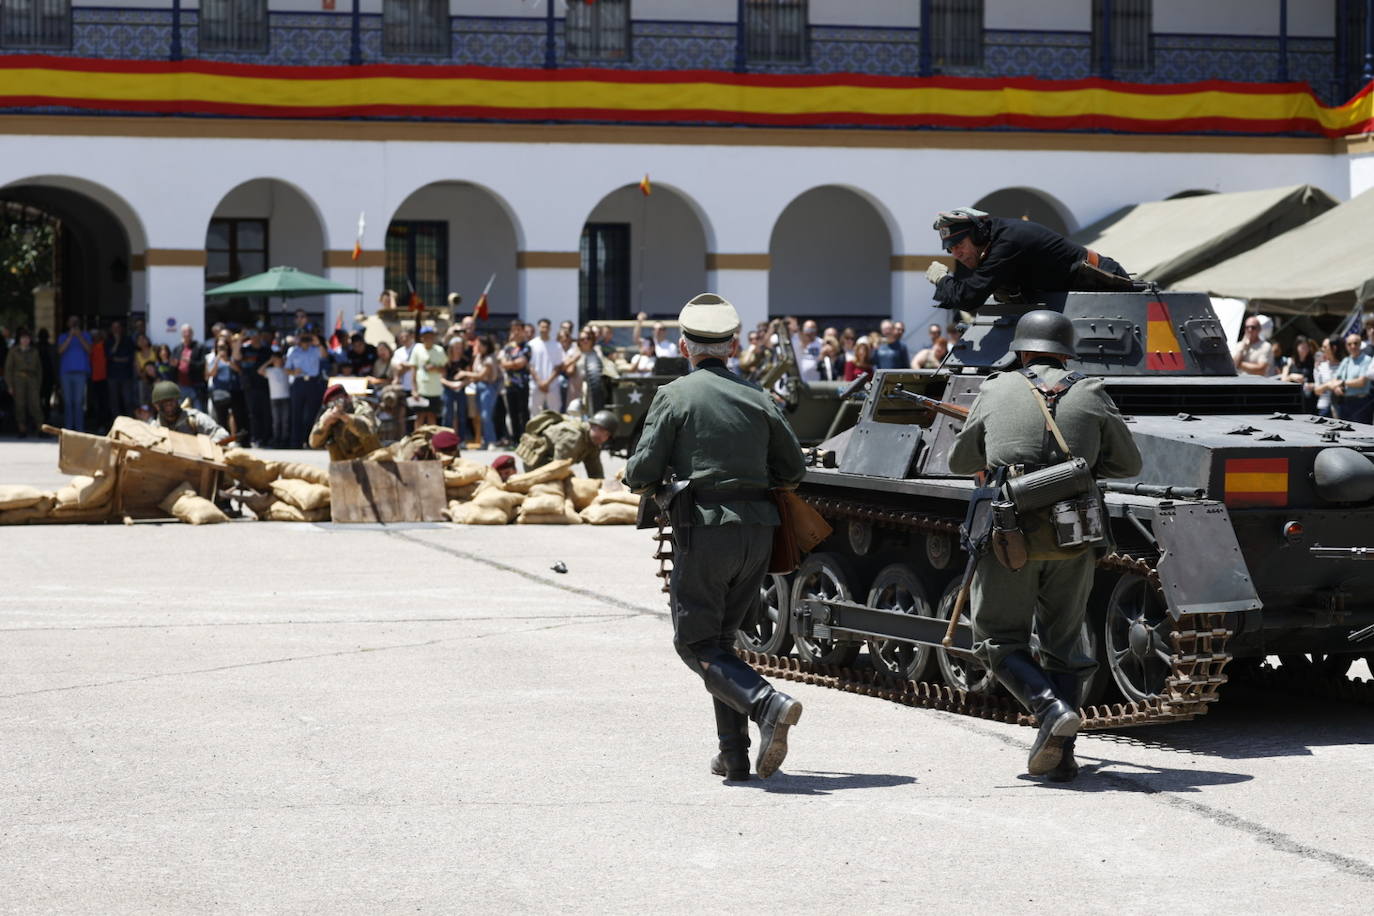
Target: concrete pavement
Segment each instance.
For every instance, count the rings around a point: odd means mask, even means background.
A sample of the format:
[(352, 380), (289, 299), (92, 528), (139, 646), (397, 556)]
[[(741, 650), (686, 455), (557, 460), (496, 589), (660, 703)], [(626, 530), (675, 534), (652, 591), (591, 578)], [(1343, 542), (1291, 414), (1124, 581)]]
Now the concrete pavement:
[[(4, 912), (611, 912), (913, 910), (1212, 913), (1305, 910), (1364, 912), (1374, 883), (1374, 842), (1370, 838), (1374, 729), (1368, 709), (1235, 692), (1198, 723), (1083, 737), (1079, 753), (1093, 772), (1067, 787), (1020, 777), (1031, 731), (800, 685), (781, 685), (807, 705), (783, 773), (771, 780), (729, 785), (705, 773), (715, 738), (709, 698), (675, 655), (646, 535), (627, 528), (352, 527), (251, 523), (204, 527), (143, 523), (133, 526), (0, 528), (7, 583), (0, 595), (0, 904)], [(0, 442), (0, 481), (53, 485), (56, 447)]]

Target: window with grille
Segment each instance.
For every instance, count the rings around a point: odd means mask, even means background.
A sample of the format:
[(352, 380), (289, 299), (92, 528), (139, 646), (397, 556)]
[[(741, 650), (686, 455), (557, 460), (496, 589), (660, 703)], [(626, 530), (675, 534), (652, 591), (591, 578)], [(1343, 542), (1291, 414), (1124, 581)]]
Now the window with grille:
[(450, 49), (449, 0), (383, 0), (383, 53), (389, 55), (448, 56)]
[(978, 67), (982, 65), (983, 52), (984, 0), (934, 0), (931, 4), (930, 43), (933, 64), (938, 69), (949, 67)]
[(1365, 15), (1366, 11), (1364, 0), (1338, 0), (1336, 7), (1336, 38), (1338, 45), (1336, 55), (1336, 76), (1343, 98), (1348, 98), (1359, 92), (1366, 85), (1363, 74), (1367, 23)]
[(199, 48), (203, 51), (265, 51), (268, 47), (268, 16), (266, 0), (201, 0), (199, 11)]
[(69, 48), (71, 44), (71, 0), (4, 0), (0, 5), (0, 43), (6, 48)]
[(583, 323), (596, 320), (628, 319), (630, 315), (630, 225), (626, 223), (588, 223), (584, 227), (580, 245), (581, 263), (579, 282), (580, 315)]
[[(1121, 72), (1138, 72), (1151, 68), (1152, 0), (1110, 0), (1110, 72), (1114, 75)], [(1093, 59), (1100, 67), (1104, 59), (1103, 37), (1104, 27), (1104, 10), (1108, 5), (1102, 0), (1094, 0), (1092, 20), (1092, 47)]]
[(568, 5), (565, 23), (566, 54), (568, 58), (582, 60), (625, 60), (629, 59), (630, 35), (630, 0), (597, 0), (593, 3), (571, 0)]
[[(262, 219), (215, 218), (210, 221), (205, 242), (206, 257), (205, 280), (206, 289), (264, 272), (268, 266), (268, 220)], [(241, 297), (207, 299), (205, 312), (207, 325), (216, 321), (251, 323), (259, 312), (270, 305), (266, 297)]]
[(397, 291), (399, 295), (399, 305), (403, 308), (411, 305), (410, 295), (412, 290), (427, 307), (436, 307), (445, 302), (448, 289), (448, 223), (443, 221), (394, 221), (389, 225), (386, 240), (386, 258), (384, 274), (385, 288)]
[(742, 35), (745, 46), (745, 59), (751, 63), (804, 63), (807, 55), (807, 39), (808, 5), (806, 0), (747, 0), (743, 5)]

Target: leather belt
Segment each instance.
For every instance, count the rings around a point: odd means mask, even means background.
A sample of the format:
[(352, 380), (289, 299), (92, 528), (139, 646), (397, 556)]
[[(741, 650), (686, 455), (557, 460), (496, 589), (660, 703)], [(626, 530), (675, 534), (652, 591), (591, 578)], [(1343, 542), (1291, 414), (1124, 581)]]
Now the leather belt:
[(691, 496), (697, 504), (715, 505), (735, 502), (772, 500), (771, 491), (766, 488), (742, 488), (698, 489), (694, 487), (691, 491)]

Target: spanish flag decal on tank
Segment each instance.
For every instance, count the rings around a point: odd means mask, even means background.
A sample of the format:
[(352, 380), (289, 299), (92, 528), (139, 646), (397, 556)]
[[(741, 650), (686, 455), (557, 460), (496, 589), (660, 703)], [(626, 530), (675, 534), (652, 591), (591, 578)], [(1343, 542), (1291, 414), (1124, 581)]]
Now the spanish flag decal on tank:
[(1167, 306), (1161, 301), (1150, 301), (1147, 306), (1146, 367), (1148, 371), (1183, 371), (1186, 367), (1181, 347), (1174, 331)]
[(1284, 506), (1288, 503), (1289, 463), (1287, 458), (1235, 458), (1224, 460), (1224, 501), (1227, 506), (1236, 507), (1269, 506)]

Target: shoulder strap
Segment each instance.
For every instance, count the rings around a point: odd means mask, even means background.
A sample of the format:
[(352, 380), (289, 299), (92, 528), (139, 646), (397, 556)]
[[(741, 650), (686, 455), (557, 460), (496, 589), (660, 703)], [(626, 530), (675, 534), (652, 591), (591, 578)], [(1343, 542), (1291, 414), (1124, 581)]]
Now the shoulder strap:
[[(1030, 368), (1021, 369), (1020, 375), (1033, 392), (1034, 399), (1042, 411), (1046, 424), (1046, 428), (1053, 436), (1055, 441), (1066, 460), (1073, 457), (1065, 439), (1055, 420), (1047, 403), (1050, 397), (1042, 386), (1044, 384)], [(1062, 390), (1054, 395), (1056, 402)], [(1063, 390), (1068, 390), (1066, 385)], [(1065, 381), (1070, 377), (1066, 376)]]

